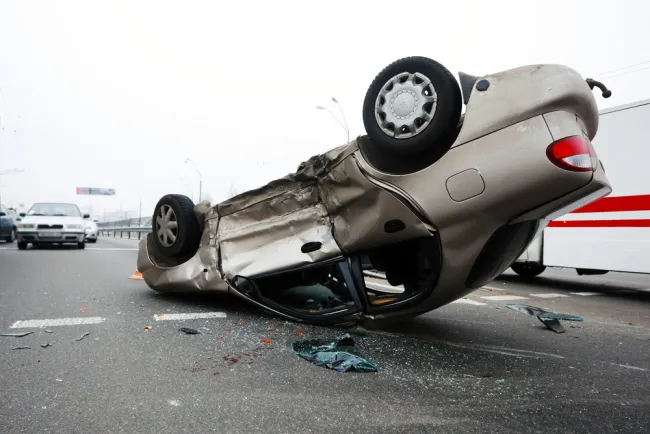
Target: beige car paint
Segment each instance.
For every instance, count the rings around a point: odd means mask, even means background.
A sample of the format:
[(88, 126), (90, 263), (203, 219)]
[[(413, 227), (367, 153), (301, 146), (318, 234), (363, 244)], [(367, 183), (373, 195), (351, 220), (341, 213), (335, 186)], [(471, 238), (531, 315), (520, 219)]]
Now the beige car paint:
[[(225, 282), (239, 275), (249, 277), (317, 262), (342, 255), (358, 254), (374, 247), (412, 238), (436, 236), (441, 240), (443, 264), (435, 290), (417, 305), (380, 315), (352, 315), (355, 319), (369, 326), (408, 318), (445, 305), (475, 290), (466, 286), (467, 277), (479, 254), (494, 231), (508, 223), (544, 219), (561, 210), (574, 209), (607, 194), (612, 189), (603, 171), (577, 173), (560, 169), (547, 159), (545, 149), (557, 138), (584, 133), (592, 140), (598, 129), (598, 116), (594, 96), (582, 77), (570, 68), (556, 65), (533, 65), (482, 77), (491, 83), (485, 92), (473, 91), (468, 103), (462, 129), (452, 147), (441, 159), (425, 169), (406, 175), (393, 175), (380, 172), (365, 159), (358, 143), (370, 138), (363, 136), (303, 163), (295, 173), (201, 211), (205, 226), (201, 246), (194, 256), (181, 264), (167, 264), (153, 252), (149, 234), (140, 244), (138, 267), (149, 286), (160, 291), (212, 290), (237, 292)], [(383, 230), (385, 222), (398, 218), (408, 224), (404, 231), (389, 235)], [(316, 252), (302, 253), (299, 246), (307, 242), (321, 242), (323, 247)]]

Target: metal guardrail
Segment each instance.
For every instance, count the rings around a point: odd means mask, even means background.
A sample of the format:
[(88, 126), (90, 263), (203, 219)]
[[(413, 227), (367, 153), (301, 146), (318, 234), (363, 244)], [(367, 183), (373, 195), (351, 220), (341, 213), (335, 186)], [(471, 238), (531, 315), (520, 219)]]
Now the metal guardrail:
[(119, 238), (138, 239), (138, 240), (142, 239), (143, 234), (151, 233), (151, 226), (143, 227), (137, 227), (133, 226), (131, 227), (99, 227), (98, 231), (101, 236), (105, 236), (110, 237), (117, 238), (119, 233)]
[(113, 221), (108, 221), (98, 222), (97, 225), (100, 229), (105, 228), (124, 228), (128, 227), (141, 228), (149, 226), (152, 224), (152, 217), (144, 217), (140, 218), (135, 218)]

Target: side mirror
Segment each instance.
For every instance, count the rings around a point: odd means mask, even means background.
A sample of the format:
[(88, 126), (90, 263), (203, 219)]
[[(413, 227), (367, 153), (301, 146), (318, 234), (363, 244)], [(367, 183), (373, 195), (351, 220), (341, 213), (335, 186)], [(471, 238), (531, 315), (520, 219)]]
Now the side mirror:
[(1, 216), (5, 216), (8, 215), (4, 212), (0, 211), (0, 218)]
[(86, 219), (90, 218), (90, 214), (83, 214), (83, 218)]
[(20, 217), (24, 217), (27, 215), (23, 212), (19, 213)]

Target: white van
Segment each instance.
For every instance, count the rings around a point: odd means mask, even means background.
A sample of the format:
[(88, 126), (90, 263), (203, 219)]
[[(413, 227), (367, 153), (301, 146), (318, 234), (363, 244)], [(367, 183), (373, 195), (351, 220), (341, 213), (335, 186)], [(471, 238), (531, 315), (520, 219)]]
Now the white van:
[(610, 271), (640, 273), (650, 273), (650, 99), (600, 111), (599, 129), (593, 142), (613, 189), (611, 194), (582, 208), (551, 221), (548, 225), (511, 267), (517, 274), (527, 277), (533, 277), (542, 273), (546, 267), (560, 267), (577, 269), (578, 274), (604, 274)]

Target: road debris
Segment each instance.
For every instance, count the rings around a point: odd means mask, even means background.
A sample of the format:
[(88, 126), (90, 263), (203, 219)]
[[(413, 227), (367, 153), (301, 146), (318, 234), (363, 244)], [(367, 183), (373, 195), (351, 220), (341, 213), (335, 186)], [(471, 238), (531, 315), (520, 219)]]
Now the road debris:
[(376, 366), (364, 358), (357, 352), (353, 338), (348, 333), (332, 341), (328, 341), (321, 339), (316, 339), (297, 341), (291, 344), (292, 350), (299, 356), (306, 360), (311, 362), (317, 366), (323, 367), (341, 372), (351, 371), (368, 372), (377, 372)]
[(146, 325), (148, 326), (144, 326), (144, 329), (145, 331), (152, 330), (152, 326)]
[(200, 334), (200, 331), (190, 328), (183, 327), (178, 330), (184, 333), (192, 335)]
[(82, 336), (77, 339), (76, 340), (76, 341), (80, 341), (86, 336), (90, 335), (90, 332), (85, 332)]
[(15, 337), (23, 337), (33, 333), (34, 332), (30, 331), (28, 332), (14, 332), (4, 333), (0, 335), (0, 336)]
[(29, 346), (18, 346), (11, 349), (15, 350), (30, 349), (32, 348)]
[(53, 333), (53, 331), (48, 329), (45, 329), (44, 332), (51, 334)]
[(39, 345), (43, 348), (48, 348), (46, 347), (53, 346), (49, 343), (47, 343)]
[(576, 321), (585, 321), (582, 317), (574, 315), (552, 312), (533, 306), (521, 304), (507, 304), (505, 307), (512, 309), (521, 313), (529, 315), (537, 318), (548, 328), (557, 333), (563, 333), (566, 331), (559, 320)]

